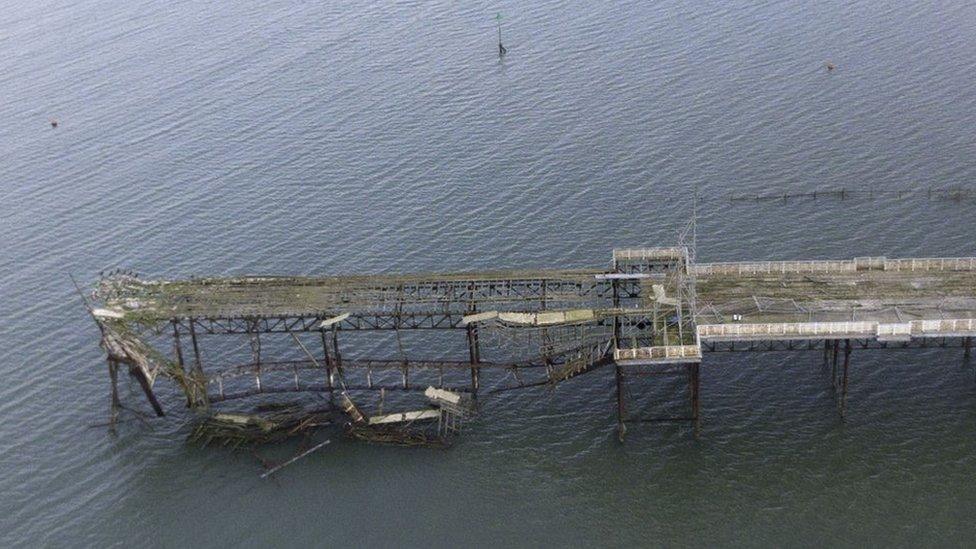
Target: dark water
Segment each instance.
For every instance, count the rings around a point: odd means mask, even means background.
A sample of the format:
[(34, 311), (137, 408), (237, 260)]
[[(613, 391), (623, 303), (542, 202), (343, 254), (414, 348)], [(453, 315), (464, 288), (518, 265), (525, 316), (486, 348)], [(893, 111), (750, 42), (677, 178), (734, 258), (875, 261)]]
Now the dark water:
[[(251, 455), (185, 445), (185, 418), (125, 424), (118, 439), (90, 426), (106, 419), (109, 386), (96, 334), (69, 282), (68, 272), (89, 283), (100, 270), (124, 265), (154, 276), (238, 273), (342, 273), (606, 264), (612, 246), (671, 243), (689, 212), (692, 188), (706, 195), (699, 227), (699, 257), (704, 260), (902, 256), (976, 255), (976, 204), (910, 199), (728, 205), (727, 192), (913, 188), (973, 183), (976, 147), (976, 5), (962, 0), (928, 3), (829, 0), (821, 2), (422, 2), (388, 3), (285, 1), (230, 3), (89, 0), (75, 3), (15, 0), (0, 11), (0, 489), (0, 545), (428, 545), (969, 545), (976, 533), (976, 382), (958, 350), (855, 355), (847, 424), (840, 423), (816, 354), (709, 355), (702, 369), (704, 430), (697, 443), (683, 426), (639, 429), (621, 446), (615, 442), (611, 372), (595, 372), (558, 388), (493, 399), (459, 445), (448, 451), (411, 451), (339, 441), (266, 482)], [(635, 398), (646, 408), (679, 404), (680, 387), (661, 382), (642, 385)], [(508, 57), (497, 60), (494, 17), (501, 10)], [(129, 403), (145, 407), (135, 388), (124, 387)]]

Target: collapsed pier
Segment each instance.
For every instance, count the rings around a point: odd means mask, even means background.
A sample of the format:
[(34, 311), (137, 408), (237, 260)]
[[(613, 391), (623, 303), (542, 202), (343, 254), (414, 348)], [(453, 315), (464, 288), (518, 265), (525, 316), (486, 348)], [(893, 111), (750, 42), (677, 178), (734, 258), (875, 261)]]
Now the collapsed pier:
[[(372, 432), (382, 439), (388, 424), (436, 422), (436, 436), (457, 431), (479, 395), (567, 383), (605, 366), (615, 369), (618, 430), (621, 440), (630, 422), (689, 421), (698, 432), (701, 415), (699, 372), (704, 352), (816, 349), (830, 368), (841, 416), (845, 413), (851, 352), (858, 349), (960, 346), (968, 358), (976, 331), (976, 258), (911, 258), (861, 257), (849, 260), (698, 263), (687, 247), (614, 249), (608, 268), (562, 270), (556, 269), (440, 274), (306, 277), (247, 277), (146, 280), (122, 271), (100, 278), (90, 294), (90, 311), (99, 327), (111, 381), (113, 422), (118, 410), (117, 372), (122, 365), (136, 379), (157, 416), (166, 414), (158, 383), (163, 378), (200, 415), (244, 431), (273, 432), (252, 415), (234, 414), (234, 405), (244, 402), (279, 410), (284, 396), (317, 395), (328, 401), (330, 413), (339, 409), (359, 433)], [(645, 417), (628, 410), (624, 387), (652, 375), (670, 373), (688, 378), (688, 414), (677, 417)], [(391, 394), (426, 395), (430, 406), (409, 412), (385, 413), (384, 404)]]

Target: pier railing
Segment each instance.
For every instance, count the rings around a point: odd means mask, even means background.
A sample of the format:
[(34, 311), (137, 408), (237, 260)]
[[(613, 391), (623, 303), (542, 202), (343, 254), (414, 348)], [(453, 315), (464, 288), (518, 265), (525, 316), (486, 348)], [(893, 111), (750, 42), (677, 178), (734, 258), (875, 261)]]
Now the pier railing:
[(672, 345), (670, 346), (660, 346), (617, 349), (614, 353), (614, 361), (621, 364), (636, 363), (692, 362), (701, 360), (701, 349), (699, 345)]
[(739, 275), (805, 273), (841, 273), (867, 270), (900, 271), (976, 271), (976, 257), (941, 258), (890, 259), (883, 257), (864, 257), (851, 260), (821, 260), (742, 262), (706, 263), (697, 264), (692, 267), (694, 274), (699, 276), (720, 275)]
[(801, 339), (861, 339), (868, 338), (889, 339), (939, 337), (953, 337), (976, 336), (976, 319), (944, 319), (940, 320), (919, 320), (902, 323), (883, 323), (866, 321), (844, 322), (770, 323), (736, 324), (710, 324), (697, 326), (697, 333), (700, 339), (706, 341), (741, 341)]

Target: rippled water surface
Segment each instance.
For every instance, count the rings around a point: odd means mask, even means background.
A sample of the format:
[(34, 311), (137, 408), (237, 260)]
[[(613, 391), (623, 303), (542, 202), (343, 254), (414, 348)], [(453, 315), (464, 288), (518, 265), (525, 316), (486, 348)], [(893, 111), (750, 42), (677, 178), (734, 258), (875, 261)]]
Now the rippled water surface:
[[(67, 276), (89, 283), (104, 269), (125, 265), (151, 276), (461, 270), (491, 267), (605, 265), (612, 246), (671, 243), (690, 211), (691, 190), (702, 192), (698, 255), (704, 260), (976, 255), (976, 203), (892, 198), (729, 204), (728, 192), (781, 192), (836, 188), (875, 190), (969, 185), (976, 180), (976, 33), (976, 4), (959, 0), (934, 3), (861, 1), (587, 2), (248, 2), (12, 0), (0, 13), (0, 489), (0, 545), (428, 545), (753, 545), (970, 544), (976, 532), (976, 382), (958, 350), (854, 354), (848, 422), (841, 424), (817, 354), (708, 355), (702, 369), (703, 433), (696, 442), (684, 426), (642, 427), (621, 446), (615, 439), (612, 371), (597, 371), (550, 391), (513, 393), (491, 400), (457, 446), (445, 452), (365, 446), (341, 440), (264, 482), (251, 455), (185, 444), (186, 417), (123, 424), (117, 439), (105, 433), (109, 385), (96, 334)], [(681, 387), (655, 380), (641, 385), (633, 406), (680, 405)], [(508, 56), (497, 57), (495, 14), (500, 10)], [(122, 384), (126, 403), (146, 407), (136, 387)]]

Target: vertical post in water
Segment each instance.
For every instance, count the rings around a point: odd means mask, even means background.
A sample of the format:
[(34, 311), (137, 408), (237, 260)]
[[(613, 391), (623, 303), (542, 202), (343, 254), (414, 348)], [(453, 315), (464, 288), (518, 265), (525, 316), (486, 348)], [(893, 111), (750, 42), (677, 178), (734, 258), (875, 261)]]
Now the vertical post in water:
[(846, 399), (848, 387), (850, 355), (852, 350), (850, 339), (846, 339), (845, 344), (843, 370), (843, 377), (841, 383), (840, 416), (844, 419), (846, 412)]
[(184, 361), (177, 318), (172, 319), (174, 339), (174, 347), (177, 364), (182, 372), (185, 370)]
[(839, 344), (839, 340), (833, 340), (832, 345), (833, 345), (832, 356), (832, 385), (836, 392), (837, 386), (837, 370), (838, 362)]
[(340, 379), (344, 379), (342, 376), (342, 364), (341, 353), (340, 353), (338, 336), (339, 326), (335, 325), (332, 329), (332, 334), (333, 350), (335, 357), (335, 367), (339, 373)]
[[(478, 331), (476, 323), (468, 323), (466, 326), (466, 332), (469, 354), (469, 362), (471, 366), (471, 391), (473, 397), (477, 397), (477, 393), (480, 385), (479, 373), (480, 353), (480, 348), (478, 335)], [(473, 300), (468, 302), (467, 310), (469, 315), (477, 313), (477, 308), (473, 298), (475, 290), (474, 283), (468, 285), (469, 297)]]
[(507, 49), (502, 45), (501, 28), (500, 24), (501, 20), (501, 15), (499, 12), (496, 16), (498, 36), (498, 40), (499, 56), (501, 58), (507, 53)]
[[(619, 311), (615, 311), (613, 319), (613, 348), (618, 349), (620, 345), (621, 331), (621, 325)], [(616, 310), (620, 308), (619, 283), (617, 279), (613, 279), (611, 283), (612, 287), (612, 294), (613, 306)]]
[(191, 340), (195, 359), (194, 369), (196, 373), (200, 374), (202, 379), (202, 364), (195, 328), (195, 322), (192, 318), (189, 319)]
[(118, 393), (118, 362), (112, 358), (108, 358), (107, 362), (110, 376), (111, 386), (111, 396), (110, 415), (109, 430), (111, 434), (116, 434), (116, 426), (120, 405)]
[(963, 339), (964, 353), (964, 359), (968, 359), (971, 357), (972, 337), (968, 336)]
[(700, 363), (694, 363), (690, 365), (691, 398), (693, 429), (694, 437), (698, 437), (700, 429)]
[(616, 368), (617, 404), (618, 428), (618, 437), (620, 442), (624, 442), (624, 438), (626, 433), (625, 418), (626, 413), (623, 390), (623, 374), (621, 366), (617, 365)]
[(471, 386), (472, 394), (476, 395), (480, 385), (478, 364), (480, 360), (479, 351), (479, 344), (477, 327), (472, 323), (467, 325), (467, 339), (469, 350), (469, 361), (471, 365)]
[(332, 366), (330, 354), (329, 355), (325, 328), (321, 329), (320, 333), (323, 351), (324, 362), (326, 369), (326, 385), (330, 395), (330, 399), (332, 398), (334, 389), (334, 383)]

